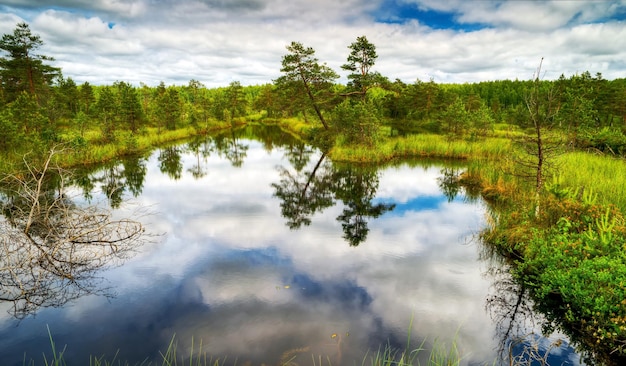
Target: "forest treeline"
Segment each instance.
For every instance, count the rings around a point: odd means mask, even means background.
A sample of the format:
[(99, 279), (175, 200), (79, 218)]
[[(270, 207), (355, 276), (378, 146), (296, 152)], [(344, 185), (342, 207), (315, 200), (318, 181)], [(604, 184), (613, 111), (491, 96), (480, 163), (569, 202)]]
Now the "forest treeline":
[[(447, 84), (418, 80), (412, 83), (389, 79), (372, 70), (376, 57), (375, 46), (361, 36), (349, 47), (348, 62), (341, 67), (348, 72), (348, 83), (344, 85), (335, 82), (339, 75), (316, 59), (313, 50), (295, 42), (286, 48), (290, 51), (283, 59), (283, 76), (265, 85), (243, 86), (237, 80), (221, 88), (208, 88), (199, 81), (191, 80), (185, 85), (133, 85), (122, 80), (109, 85), (78, 84), (70, 77), (63, 76), (61, 69), (51, 66), (53, 58), (35, 53), (43, 43), (39, 36), (32, 34), (27, 23), (20, 23), (12, 34), (5, 34), (0, 42), (0, 143), (0, 151), (19, 155), (27, 151), (45, 149), (52, 144), (67, 143), (80, 148), (88, 144), (114, 143), (145, 134), (150, 128), (159, 131), (193, 127), (200, 133), (219, 123), (250, 119), (283, 119), (296, 118), (312, 123), (322, 122), (324, 128), (340, 136), (345, 143), (373, 145), (380, 137), (382, 127), (391, 134), (436, 133), (465, 137), (488, 136), (497, 125), (501, 129), (532, 129), (528, 106), (529, 91), (533, 86), (533, 80), (500, 80), (461, 84)], [(622, 154), (626, 152), (626, 79), (607, 80), (599, 73), (585, 72), (569, 76), (562, 75), (558, 80), (540, 80), (540, 87), (545, 98), (542, 108), (550, 110), (547, 127), (562, 131), (572, 146)], [(303, 75), (302, 66), (308, 67)]]

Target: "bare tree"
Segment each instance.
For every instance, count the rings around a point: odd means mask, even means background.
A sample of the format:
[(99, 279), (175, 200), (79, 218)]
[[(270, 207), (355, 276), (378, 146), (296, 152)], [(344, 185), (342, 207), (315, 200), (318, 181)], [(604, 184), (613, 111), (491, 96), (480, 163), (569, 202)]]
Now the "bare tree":
[(551, 85), (542, 83), (540, 79), (543, 57), (533, 77), (531, 88), (526, 98), (529, 120), (533, 133), (519, 141), (522, 154), (515, 157), (516, 175), (523, 178), (532, 179), (534, 183), (536, 201), (535, 212), (537, 218), (540, 214), (540, 195), (543, 188), (546, 172), (553, 168), (552, 162), (554, 157), (562, 148), (562, 137), (552, 131), (552, 127), (556, 116), (559, 110), (555, 92)]
[(69, 179), (69, 172), (53, 165), (52, 160), (58, 150), (52, 149), (40, 168), (24, 159), (26, 169), (23, 174), (8, 175), (1, 180), (3, 191), (1, 204), (4, 217), (0, 218), (0, 301), (11, 302), (13, 316), (23, 318), (43, 307), (60, 306), (85, 294), (99, 293), (101, 279), (97, 277), (97, 271), (107, 266), (121, 263), (149, 238), (141, 222), (124, 218), (115, 218), (112, 211), (97, 205), (76, 204), (68, 193), (72, 190), (66, 186)]

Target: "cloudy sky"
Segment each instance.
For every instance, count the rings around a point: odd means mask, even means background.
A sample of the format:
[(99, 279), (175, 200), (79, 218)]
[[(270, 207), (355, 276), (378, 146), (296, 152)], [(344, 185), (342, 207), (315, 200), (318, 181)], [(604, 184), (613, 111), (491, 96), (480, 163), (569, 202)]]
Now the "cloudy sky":
[(376, 47), (379, 56), (375, 69), (392, 80), (397, 78), (409, 83), (432, 78), (439, 83), (531, 78), (542, 56), (544, 60), (544, 78), (553, 79), (585, 71), (600, 72), (608, 79), (626, 77), (626, 0), (571, 1), (565, 0), (509, 1), (493, 0), (174, 0), (0, 0), (0, 34), (11, 33), (18, 22), (25, 21), (46, 43), (39, 53), (53, 56), (66, 77), (71, 77), (79, 83), (108, 84), (118, 80), (156, 85), (160, 82), (181, 85), (195, 78), (210, 87), (225, 86), (235, 80), (247, 85), (271, 82), (280, 75), (281, 57), (287, 53), (285, 46), (294, 40), (316, 49), (316, 56), (345, 77), (340, 67), (349, 55), (348, 45), (364, 34)]

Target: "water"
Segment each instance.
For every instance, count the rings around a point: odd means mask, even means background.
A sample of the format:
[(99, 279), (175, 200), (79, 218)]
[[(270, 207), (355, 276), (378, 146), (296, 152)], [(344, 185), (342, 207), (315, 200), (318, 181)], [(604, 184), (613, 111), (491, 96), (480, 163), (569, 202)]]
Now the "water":
[[(273, 146), (253, 140), (224, 140), (159, 149), (146, 159), (103, 168), (90, 176), (92, 202), (102, 200), (116, 207), (116, 216), (128, 215), (140, 205), (151, 213), (139, 218), (151, 233), (160, 233), (122, 264), (99, 273), (109, 296), (86, 295), (57, 308), (43, 308), (20, 322), (4, 311), (0, 317), (0, 359), (3, 365), (22, 365), (24, 359), (41, 363), (43, 351), (50, 357), (49, 329), (58, 348), (66, 345), (65, 358), (71, 364), (87, 364), (90, 356), (137, 362), (158, 360), (174, 338), (181, 356), (202, 345), (202, 351), (227, 363), (276, 364), (289, 360), (302, 364), (312, 364), (312, 358), (335, 365), (361, 363), (368, 349), (371, 355), (384, 346), (404, 347), (409, 330), (412, 347), (456, 346), (467, 365), (490, 363), (497, 359), (503, 324), (487, 303), (499, 292), (490, 271), (499, 266), (486, 258), (474, 235), (485, 225), (485, 209), (480, 201), (460, 195), (442, 194), (443, 165), (402, 164), (377, 170), (335, 166), (319, 152), (303, 146)], [(576, 354), (564, 344), (553, 357), (561, 364), (578, 364)], [(2, 310), (10, 310), (9, 303), (2, 303)], [(111, 200), (100, 193), (104, 189)]]

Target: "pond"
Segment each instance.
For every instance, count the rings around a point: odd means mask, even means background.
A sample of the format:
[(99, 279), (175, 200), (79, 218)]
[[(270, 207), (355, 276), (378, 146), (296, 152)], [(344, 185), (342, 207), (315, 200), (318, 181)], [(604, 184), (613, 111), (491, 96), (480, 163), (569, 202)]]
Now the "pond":
[[(138, 206), (146, 209), (140, 219), (153, 236), (120, 265), (107, 267), (98, 273), (105, 295), (87, 292), (34, 310), (23, 319), (16, 319), (10, 303), (2, 303), (0, 318), (0, 358), (2, 365), (23, 365), (26, 359), (43, 365), (43, 352), (50, 358), (50, 333), (69, 364), (87, 364), (90, 356), (135, 362), (156, 362), (174, 339), (180, 356), (199, 349), (226, 364), (360, 364), (388, 346), (400, 349), (410, 342), (410, 349), (458, 349), (464, 365), (493, 364), (514, 334), (528, 334), (535, 326), (521, 291), (508, 280), (503, 265), (485, 249), (475, 236), (486, 224), (486, 207), (455, 184), (454, 177), (463, 170), (462, 165), (438, 162), (405, 162), (377, 168), (333, 164), (324, 154), (301, 143), (247, 131), (157, 149), (150, 156), (133, 158), (99, 167), (74, 182), (77, 203), (102, 202), (113, 207), (115, 216), (133, 215)], [(580, 364), (578, 354), (564, 341), (554, 346), (555, 337), (534, 339), (542, 349), (553, 348), (550, 360), (559, 364)], [(520, 355), (528, 339), (511, 348)], [(418, 356), (424, 365), (431, 351), (422, 351)]]

